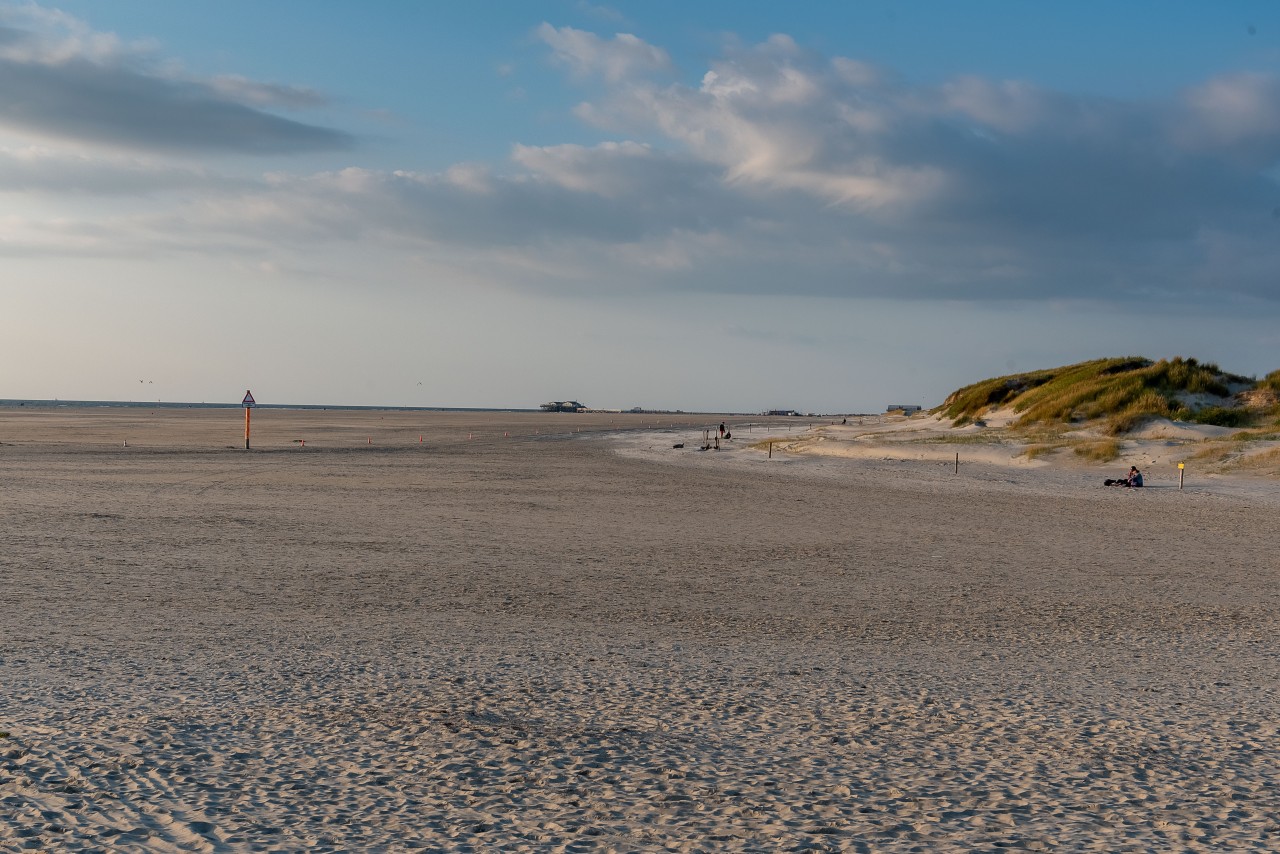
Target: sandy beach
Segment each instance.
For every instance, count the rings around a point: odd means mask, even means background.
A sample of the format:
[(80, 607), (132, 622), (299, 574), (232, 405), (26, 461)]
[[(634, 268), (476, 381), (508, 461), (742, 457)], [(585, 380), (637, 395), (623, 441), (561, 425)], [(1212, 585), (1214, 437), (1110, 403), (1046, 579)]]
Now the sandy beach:
[[(1128, 465), (1047, 462), (928, 442), (847, 454), (863, 434), (802, 419), (736, 419), (723, 451), (694, 449), (719, 416), (257, 410), (247, 452), (240, 410), (4, 409), (0, 419), (0, 851), (993, 851), (1270, 851), (1280, 847), (1280, 772), (1274, 740), (1280, 723), (1279, 480), (1197, 472), (1180, 491), (1165, 436), (1126, 449), (1147, 467), (1149, 489), (1107, 490), (1100, 482)], [(774, 458), (756, 444), (777, 436)]]

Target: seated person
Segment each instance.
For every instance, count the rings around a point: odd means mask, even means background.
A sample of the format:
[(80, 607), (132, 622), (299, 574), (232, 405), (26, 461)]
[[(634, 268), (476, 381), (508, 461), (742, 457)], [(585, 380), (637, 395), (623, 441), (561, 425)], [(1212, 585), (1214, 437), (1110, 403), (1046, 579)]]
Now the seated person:
[(1128, 476), (1124, 478), (1116, 479), (1108, 479), (1104, 481), (1104, 485), (1111, 486), (1134, 487), (1143, 487), (1143, 477), (1141, 473), (1135, 466), (1131, 466)]

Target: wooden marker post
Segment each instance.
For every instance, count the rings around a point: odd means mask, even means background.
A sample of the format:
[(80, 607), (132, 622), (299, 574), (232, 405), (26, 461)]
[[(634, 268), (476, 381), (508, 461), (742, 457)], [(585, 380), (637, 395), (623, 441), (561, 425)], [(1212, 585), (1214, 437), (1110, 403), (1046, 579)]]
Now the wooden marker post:
[(1184, 470), (1185, 466), (1183, 462), (1178, 463), (1179, 475), (1179, 489), (1182, 490), (1184, 481)]
[(959, 456), (958, 452), (957, 451), (955, 458), (955, 473), (958, 474)]
[(256, 404), (250, 390), (247, 390), (242, 402), (245, 409), (245, 446), (246, 450), (250, 450), (251, 409)]

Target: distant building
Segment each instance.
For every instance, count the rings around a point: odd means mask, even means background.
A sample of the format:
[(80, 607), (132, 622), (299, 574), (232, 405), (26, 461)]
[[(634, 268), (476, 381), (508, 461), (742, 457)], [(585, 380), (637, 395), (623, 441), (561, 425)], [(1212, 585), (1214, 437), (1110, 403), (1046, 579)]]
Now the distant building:
[(772, 416), (799, 416), (800, 414), (798, 411), (790, 409), (772, 409), (774, 410), (769, 410), (764, 414)]
[(587, 410), (584, 405), (576, 401), (555, 401), (541, 404), (540, 408), (544, 411), (549, 412), (581, 412)]
[(902, 411), (904, 414), (909, 415), (922, 410), (922, 407), (918, 405), (912, 405), (892, 404), (887, 407), (887, 412)]

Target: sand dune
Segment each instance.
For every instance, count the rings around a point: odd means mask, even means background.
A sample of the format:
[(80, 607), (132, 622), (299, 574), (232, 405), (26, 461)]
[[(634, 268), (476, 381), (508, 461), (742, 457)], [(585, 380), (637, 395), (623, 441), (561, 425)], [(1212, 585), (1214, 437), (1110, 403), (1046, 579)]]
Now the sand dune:
[[(237, 411), (0, 412), (0, 851), (594, 850), (1271, 850), (1280, 831), (1274, 746), (1277, 723), (1277, 491), (1269, 480), (1204, 476), (1180, 492), (1168, 471), (1152, 472), (1151, 490), (1105, 490), (1091, 466), (986, 462), (964, 452), (960, 475), (924, 441), (859, 457), (751, 449), (762, 437), (813, 434), (796, 419), (737, 425), (724, 451), (697, 452), (701, 420), (599, 415), (259, 412), (256, 451), (244, 452)], [(828, 438), (807, 447), (861, 441), (818, 423)]]

